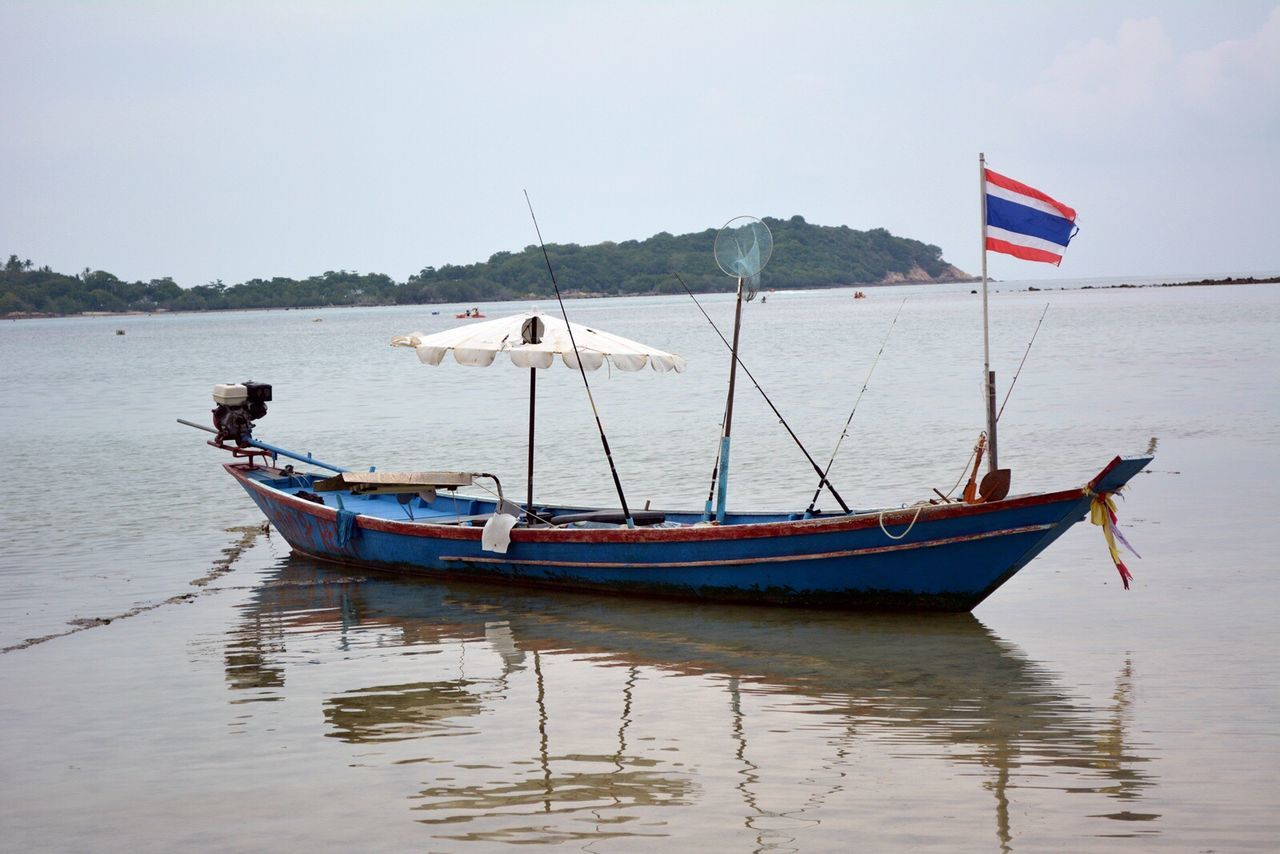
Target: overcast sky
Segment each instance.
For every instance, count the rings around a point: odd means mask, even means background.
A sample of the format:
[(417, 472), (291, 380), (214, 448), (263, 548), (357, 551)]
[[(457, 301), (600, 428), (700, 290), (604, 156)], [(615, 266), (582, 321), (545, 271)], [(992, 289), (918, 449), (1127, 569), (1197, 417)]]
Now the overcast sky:
[(1274, 2), (709, 3), (71, 2), (0, 0), (0, 250), (64, 272), (102, 268), (130, 280), (173, 276), (182, 286), (347, 269), (405, 277), (425, 266), (478, 261), (537, 241), (520, 191), (528, 189), (547, 241), (586, 244), (700, 230), (740, 215), (803, 216), (813, 223), (888, 230), (942, 246), (945, 258), (972, 273), (980, 266), (977, 158), (1077, 208), (1081, 230), (1060, 268), (991, 255), (991, 275), (1007, 279), (1280, 270), (1280, 5)]

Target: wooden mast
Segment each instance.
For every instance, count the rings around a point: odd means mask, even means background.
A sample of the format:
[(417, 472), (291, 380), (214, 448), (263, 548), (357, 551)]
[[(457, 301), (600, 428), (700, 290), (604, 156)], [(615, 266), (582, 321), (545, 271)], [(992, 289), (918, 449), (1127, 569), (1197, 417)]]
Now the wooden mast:
[(984, 353), (984, 370), (983, 379), (985, 394), (987, 429), (988, 470), (993, 472), (998, 468), (997, 451), (995, 392), (995, 375), (990, 366), (988, 289), (987, 252), (987, 197), (985, 155), (979, 153), (981, 220), (982, 284), (983, 335)]
[(724, 523), (726, 510), (730, 441), (737, 366), (743, 297), (744, 278), (739, 277), (737, 283), (737, 295), (731, 353), (731, 364), (728, 394), (722, 435), (716, 515), (716, 523)]

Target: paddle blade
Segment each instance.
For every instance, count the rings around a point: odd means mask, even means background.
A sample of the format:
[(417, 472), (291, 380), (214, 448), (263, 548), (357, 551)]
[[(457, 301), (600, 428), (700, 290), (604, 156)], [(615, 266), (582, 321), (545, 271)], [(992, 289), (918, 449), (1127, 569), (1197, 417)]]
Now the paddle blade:
[(1006, 468), (990, 472), (984, 476), (978, 488), (979, 500), (984, 503), (1003, 500), (1009, 494), (1011, 478), (1011, 470)]

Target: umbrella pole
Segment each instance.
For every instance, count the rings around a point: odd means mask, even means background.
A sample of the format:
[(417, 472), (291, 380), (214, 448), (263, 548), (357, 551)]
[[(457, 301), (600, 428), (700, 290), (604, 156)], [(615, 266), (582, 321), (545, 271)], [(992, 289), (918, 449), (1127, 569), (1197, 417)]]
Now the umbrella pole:
[(733, 336), (731, 348), (732, 354), (728, 393), (720, 455), (719, 490), (717, 499), (716, 522), (722, 524), (725, 518), (726, 508), (731, 427), (735, 387), (741, 317), (744, 280), (740, 277), (738, 281)]
[(526, 523), (531, 526), (534, 524), (535, 518), (533, 507), (534, 442), (535, 434), (536, 379), (537, 372), (535, 368), (530, 368), (529, 405), (529, 429), (527, 475)]
[(597, 425), (603, 448), (620, 501), (626, 524), (629, 529), (635, 527), (634, 519), (629, 509), (598, 411), (590, 387), (573, 332), (573, 327), (569, 320), (543, 238), (526, 191), (526, 199), (535, 227), (557, 299), (579, 370)]

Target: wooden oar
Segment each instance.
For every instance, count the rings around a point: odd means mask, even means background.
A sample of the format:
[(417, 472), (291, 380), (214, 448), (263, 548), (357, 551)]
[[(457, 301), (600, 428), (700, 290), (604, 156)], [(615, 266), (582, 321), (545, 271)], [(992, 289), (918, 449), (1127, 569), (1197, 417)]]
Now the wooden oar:
[(986, 445), (987, 438), (986, 433), (981, 433), (974, 449), (974, 466), (970, 477), (963, 491), (963, 500), (967, 503), (978, 503), (977, 474), (982, 461)]
[(1007, 468), (1002, 468), (987, 473), (982, 480), (978, 488), (978, 502), (983, 503), (1003, 500), (1009, 494), (1011, 475), (1011, 470)]

